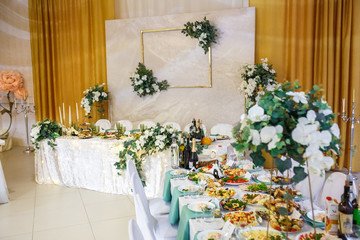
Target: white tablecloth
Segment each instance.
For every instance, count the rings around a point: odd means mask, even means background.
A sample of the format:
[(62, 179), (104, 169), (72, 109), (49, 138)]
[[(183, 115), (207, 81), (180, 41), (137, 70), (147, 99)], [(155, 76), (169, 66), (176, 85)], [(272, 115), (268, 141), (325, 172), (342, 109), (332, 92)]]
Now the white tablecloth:
[(4, 175), (2, 165), (0, 160), (0, 204), (6, 203), (9, 202), (8, 195), (8, 191)]
[[(132, 194), (130, 186), (126, 178), (125, 173), (121, 171), (122, 175), (118, 176), (118, 171), (113, 164), (119, 160), (118, 153), (111, 148), (118, 143), (118, 140), (101, 139), (101, 138), (80, 139), (76, 137), (60, 137), (55, 140), (57, 145), (54, 150), (48, 145), (46, 140), (40, 143), (40, 149), (35, 152), (35, 168), (36, 182), (40, 184), (54, 184), (72, 187), (78, 187), (107, 193), (124, 194)], [(146, 181), (145, 193), (149, 198), (162, 197), (163, 185), (164, 184), (165, 172), (171, 168), (170, 159), (170, 152), (168, 150), (146, 158), (143, 164), (143, 171)]]

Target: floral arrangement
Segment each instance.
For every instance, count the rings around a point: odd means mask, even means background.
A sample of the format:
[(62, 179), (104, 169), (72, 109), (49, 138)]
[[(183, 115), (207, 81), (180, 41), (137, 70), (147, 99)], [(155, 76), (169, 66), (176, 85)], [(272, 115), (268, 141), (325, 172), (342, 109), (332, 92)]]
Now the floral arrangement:
[(108, 100), (108, 93), (104, 90), (105, 83), (104, 83), (100, 85), (96, 85), (84, 91), (84, 96), (81, 101), (81, 107), (83, 107), (85, 111), (85, 115), (89, 118), (91, 118), (90, 114), (92, 107), (93, 106), (95, 102), (99, 102), (101, 106), (98, 110), (100, 112), (101, 116), (105, 113), (104, 105), (103, 105), (105, 100)]
[(142, 160), (147, 156), (152, 155), (165, 150), (169, 148), (172, 142), (172, 135), (178, 133), (170, 126), (163, 127), (158, 122), (155, 127), (152, 127), (143, 131), (140, 135), (134, 135), (120, 140), (116, 147), (115, 146), (115, 150), (119, 155), (120, 160), (114, 164), (118, 170), (122, 170), (126, 169), (127, 156), (131, 157), (134, 161), (137, 169), (142, 180), (144, 183), (144, 179), (142, 175)]
[(261, 63), (257, 63), (254, 65), (246, 65), (243, 67), (245, 71), (241, 75), (243, 80), (239, 89), (246, 94), (245, 95), (250, 102), (250, 104), (256, 102), (260, 96), (264, 94), (263, 90), (272, 91), (277, 85), (277, 81), (275, 80), (276, 74), (275, 70), (272, 68), (272, 64), (268, 65), (268, 60), (267, 58), (261, 59)]
[[(324, 170), (331, 168), (334, 163), (330, 153), (339, 154), (340, 131), (338, 126), (334, 121), (336, 116), (321, 95), (319, 87), (315, 86), (308, 93), (295, 91), (301, 88), (297, 82), (293, 83), (287, 82), (282, 85), (279, 85), (271, 91), (264, 91), (264, 95), (260, 95), (258, 102), (250, 107), (247, 111), (247, 114), (242, 114), (241, 121), (233, 130), (233, 135), (236, 141), (233, 145), (237, 151), (242, 152), (248, 148), (252, 151), (251, 155), (256, 166), (263, 166), (266, 159), (262, 156), (264, 151), (270, 154), (275, 159), (274, 163), (281, 172), (291, 168), (295, 174), (292, 180), (295, 184), (307, 177), (303, 167), (306, 160), (309, 166), (308, 170), (314, 174), (322, 174)], [(292, 166), (292, 159), (299, 163), (299, 166)]]
[(205, 16), (203, 21), (189, 22), (183, 25), (186, 27), (181, 32), (187, 36), (198, 39), (198, 43), (201, 48), (203, 48), (205, 55), (209, 50), (209, 46), (210, 48), (211, 44), (216, 43), (217, 33), (216, 35), (217, 30), (215, 27), (210, 24), (209, 20), (207, 20)]
[(36, 148), (39, 149), (39, 143), (47, 138), (48, 142), (47, 142), (53, 149), (55, 145), (56, 147), (55, 140), (56, 138), (62, 135), (65, 128), (60, 124), (56, 122), (54, 122), (48, 119), (43, 120), (45, 121), (41, 121), (32, 126), (31, 132), (30, 134), (32, 143), (34, 143)]
[(130, 77), (132, 84), (134, 92), (136, 92), (138, 96), (143, 97), (147, 95), (152, 95), (158, 92), (166, 90), (169, 86), (167, 80), (162, 80), (164, 81), (158, 82), (156, 81), (156, 77), (153, 76), (153, 74), (152, 70), (148, 69), (141, 63), (139, 63), (135, 73), (134, 76)]
[[(5, 92), (6, 92), (6, 96), (9, 106), (7, 109), (3, 104), (0, 104), (0, 111), (1, 115), (5, 114), (5, 113), (9, 115), (10, 119), (10, 123), (8, 129), (1, 133), (0, 137), (5, 137), (7, 136), (11, 126), (12, 122), (12, 113), (13, 107), (15, 100), (14, 98), (21, 99), (25, 100), (28, 96), (27, 92), (23, 86), (23, 78), (21, 74), (19, 72), (11, 70), (7, 71), (4, 70), (0, 72), (0, 91)], [(0, 100), (2, 99), (2, 95), (0, 93)]]

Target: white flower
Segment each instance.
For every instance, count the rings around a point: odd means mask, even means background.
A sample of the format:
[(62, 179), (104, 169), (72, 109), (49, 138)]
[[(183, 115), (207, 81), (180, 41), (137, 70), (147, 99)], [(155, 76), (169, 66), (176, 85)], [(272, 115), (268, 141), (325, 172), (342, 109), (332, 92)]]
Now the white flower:
[(280, 141), (281, 140), (277, 134), (276, 134), (268, 145), (268, 149), (270, 150), (274, 148), (276, 148), (276, 143)]
[(93, 92), (93, 98), (95, 102), (98, 102), (99, 100), (99, 96), (100, 98), (101, 93), (97, 91)]
[(330, 156), (326, 156), (323, 158), (323, 162), (325, 166), (326, 170), (328, 170), (334, 165), (334, 161), (333, 158), (329, 157)]
[(101, 96), (102, 95), (105, 99), (107, 97), (107, 93), (106, 92), (102, 92)]
[(146, 88), (145, 91), (146, 89), (146, 93), (150, 93), (150, 89)]
[(268, 143), (273, 139), (276, 134), (276, 128), (272, 126), (264, 126), (266, 127), (262, 128), (260, 132), (261, 142), (266, 143)]
[(264, 109), (257, 105), (255, 105), (249, 109), (248, 114), (248, 118), (253, 122), (255, 122), (266, 121), (270, 119), (270, 116), (264, 114)]
[(139, 74), (135, 74), (135, 78), (138, 79), (140, 78), (140, 75)]
[(293, 100), (298, 103), (300, 102), (304, 104), (307, 104), (308, 103), (305, 92), (287, 92), (286, 95), (293, 96)]
[(192, 29), (195, 33), (196, 30), (196, 27), (194, 25)]
[(266, 86), (266, 91), (274, 91), (275, 89), (275, 85), (269, 84)]
[(320, 113), (324, 114), (325, 116), (329, 115), (333, 113), (331, 109), (332, 108), (327, 108), (329, 109), (320, 109), (319, 112)]
[(152, 84), (153, 89), (156, 91), (160, 90), (159, 89), (158, 85), (156, 84)]
[(340, 138), (340, 131), (339, 127), (337, 123), (334, 123), (330, 129), (331, 133), (337, 138)]
[(258, 131), (254, 129), (250, 129), (250, 139), (249, 137), (248, 141), (252, 140), (252, 144), (255, 145), (260, 145), (261, 141), (260, 140), (260, 135)]
[(32, 138), (37, 139), (39, 132), (40, 134), (41, 127), (39, 126), (37, 126), (33, 128), (32, 129), (30, 134)]
[(142, 94), (144, 92), (143, 89), (139, 89), (138, 92), (140, 94)]
[(311, 133), (316, 132), (318, 127), (314, 124), (309, 124), (307, 125), (299, 122), (296, 126), (294, 130), (292, 131), (291, 135), (294, 141), (295, 141), (303, 145), (307, 145), (311, 142), (312, 138), (311, 137)]
[(195, 28), (201, 30), (203, 28), (201, 27), (203, 26), (199, 25)]
[(322, 171), (318, 168), (310, 165), (308, 169), (309, 169), (309, 173), (313, 175), (321, 175)]
[(207, 37), (206, 33), (201, 33), (200, 37), (201, 39), (205, 39)]
[(162, 128), (161, 126), (160, 131), (162, 134), (165, 130), (165, 128), (163, 127)]
[(143, 75), (141, 79), (145, 81), (146, 79), (147, 81), (147, 75), (144, 75), (144, 77)]
[(272, 68), (269, 72), (273, 74), (275, 74), (275, 70), (273, 69)]

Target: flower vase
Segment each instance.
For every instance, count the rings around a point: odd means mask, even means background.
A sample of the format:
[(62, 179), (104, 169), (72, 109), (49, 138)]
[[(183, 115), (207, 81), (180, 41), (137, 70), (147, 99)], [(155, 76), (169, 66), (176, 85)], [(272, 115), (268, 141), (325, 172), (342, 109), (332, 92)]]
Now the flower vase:
[(99, 102), (95, 102), (92, 107), (90, 112), (89, 117), (90, 122), (95, 122), (100, 119), (108, 119), (108, 107), (109, 103), (108, 100), (104, 100), (101, 105)]

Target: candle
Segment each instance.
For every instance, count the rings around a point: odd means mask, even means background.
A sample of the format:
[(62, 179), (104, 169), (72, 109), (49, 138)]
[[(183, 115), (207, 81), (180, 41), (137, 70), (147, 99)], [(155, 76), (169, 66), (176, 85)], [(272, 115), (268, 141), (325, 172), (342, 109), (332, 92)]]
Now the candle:
[(355, 102), (355, 89), (353, 87), (353, 102)]
[(69, 128), (71, 125), (71, 106), (69, 106)]
[(345, 112), (345, 98), (343, 98), (343, 108), (342, 112)]
[(59, 106), (60, 120), (61, 124), (63, 124), (61, 111), (61, 107)]
[(79, 116), (78, 107), (78, 103), (76, 103), (76, 108), (77, 120), (78, 124), (79, 122)]
[(64, 125), (65, 123), (66, 117), (65, 110), (64, 101), (63, 104), (63, 115)]

